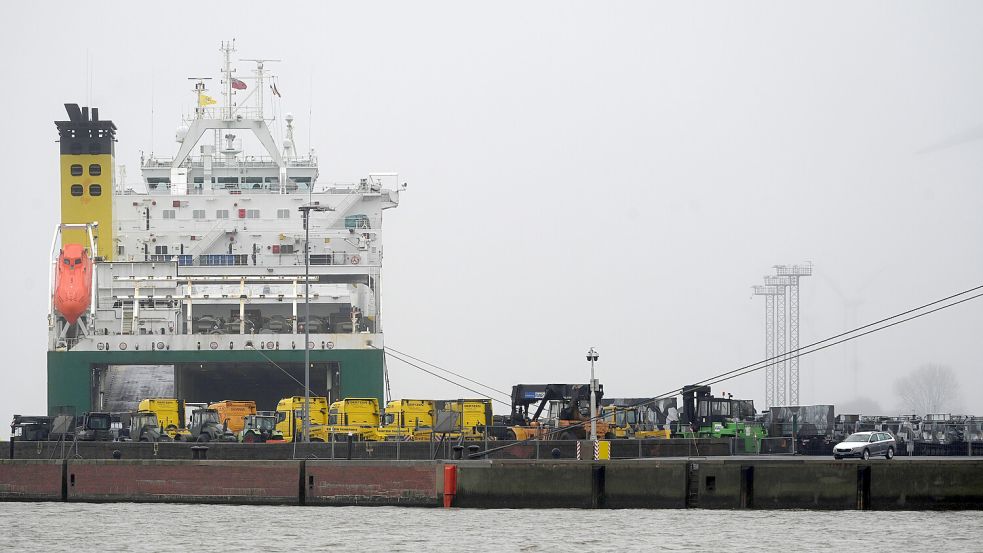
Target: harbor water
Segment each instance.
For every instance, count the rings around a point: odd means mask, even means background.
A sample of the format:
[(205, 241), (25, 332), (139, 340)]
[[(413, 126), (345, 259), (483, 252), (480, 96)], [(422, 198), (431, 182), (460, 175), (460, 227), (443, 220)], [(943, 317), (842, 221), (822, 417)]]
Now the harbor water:
[(620, 510), (480, 510), (383, 507), (292, 507), (168, 504), (8, 503), (0, 503), (0, 551), (43, 551), (48, 553), (86, 551), (149, 551), (185, 553), (189, 551), (333, 551), (569, 551), (670, 551), (674, 552), (765, 551), (825, 552), (830, 550), (941, 551), (951, 553), (983, 551), (983, 511), (926, 512), (820, 511)]

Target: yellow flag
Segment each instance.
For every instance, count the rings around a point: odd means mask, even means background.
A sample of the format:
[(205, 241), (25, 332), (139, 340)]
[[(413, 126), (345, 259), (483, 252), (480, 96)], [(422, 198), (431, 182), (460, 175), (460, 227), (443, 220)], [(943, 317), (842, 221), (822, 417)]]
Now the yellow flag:
[(209, 96), (204, 94), (200, 94), (198, 102), (199, 103), (199, 107), (203, 107), (209, 105), (215, 104), (218, 102)]

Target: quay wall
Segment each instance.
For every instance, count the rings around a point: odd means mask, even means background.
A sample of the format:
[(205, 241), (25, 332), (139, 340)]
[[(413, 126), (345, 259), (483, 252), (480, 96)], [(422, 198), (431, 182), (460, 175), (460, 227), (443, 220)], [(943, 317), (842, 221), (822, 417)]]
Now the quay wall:
[(450, 461), (327, 460), (148, 460), (132, 459), (0, 460), (0, 500), (111, 502), (115, 501), (313, 505), (377, 505), (440, 506), (448, 499), (453, 507), (466, 508), (654, 508), (888, 510), (983, 509), (983, 459), (964, 458), (849, 461), (792, 458), (726, 457), (598, 461), (501, 459)]

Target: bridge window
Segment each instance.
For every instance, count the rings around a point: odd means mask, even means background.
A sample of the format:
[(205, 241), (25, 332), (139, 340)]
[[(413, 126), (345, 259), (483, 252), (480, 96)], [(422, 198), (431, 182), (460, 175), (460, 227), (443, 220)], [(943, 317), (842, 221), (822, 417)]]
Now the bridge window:
[(246, 218), (249, 218), (256, 219), (260, 218), (260, 210), (256, 209), (248, 209), (250, 210), (246, 210)]
[(288, 219), (290, 214), (290, 210), (288, 209), (278, 209), (277, 211), (277, 215), (278, 219)]
[(73, 184), (71, 187), (70, 191), (72, 196), (82, 196), (84, 191), (83, 185), (79, 184)]
[(101, 196), (101, 185), (99, 184), (91, 184), (89, 187), (89, 194), (92, 196)]
[(100, 153), (100, 143), (94, 141), (89, 143), (89, 152), (90, 154), (95, 155)]
[(205, 210), (201, 209), (202, 210), (193, 210), (192, 215), (193, 219), (205, 219)]
[(163, 210), (162, 214), (162, 218), (165, 219), (175, 219), (175, 210), (171, 209), (173, 210)]
[(166, 255), (168, 252), (168, 246), (164, 245), (159, 245), (155, 246), (155, 254), (160, 255)]
[(70, 146), (70, 148), (71, 154), (76, 155), (80, 155), (82, 152), (82, 146), (80, 142), (72, 142)]
[(101, 165), (99, 164), (90, 164), (89, 167), (89, 172), (90, 176), (100, 176), (101, 174)]
[(70, 170), (72, 176), (81, 176), (83, 173), (83, 169), (82, 165), (78, 164), (75, 164), (71, 165)]
[(229, 210), (216, 210), (216, 218), (219, 219), (228, 219), (229, 217)]

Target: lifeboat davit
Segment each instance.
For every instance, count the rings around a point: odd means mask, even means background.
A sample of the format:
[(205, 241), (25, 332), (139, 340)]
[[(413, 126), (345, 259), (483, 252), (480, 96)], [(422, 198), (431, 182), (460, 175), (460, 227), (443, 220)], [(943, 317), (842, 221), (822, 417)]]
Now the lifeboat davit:
[(91, 300), (92, 272), (92, 263), (87, 251), (81, 244), (68, 244), (60, 251), (56, 275), (53, 301), (55, 309), (67, 320), (69, 324), (74, 324), (78, 319), (89, 307)]

